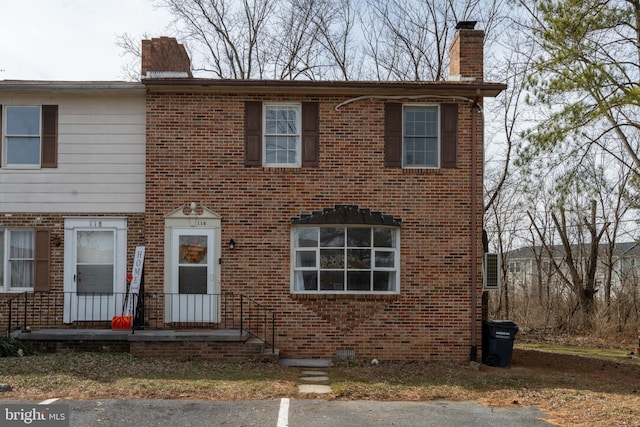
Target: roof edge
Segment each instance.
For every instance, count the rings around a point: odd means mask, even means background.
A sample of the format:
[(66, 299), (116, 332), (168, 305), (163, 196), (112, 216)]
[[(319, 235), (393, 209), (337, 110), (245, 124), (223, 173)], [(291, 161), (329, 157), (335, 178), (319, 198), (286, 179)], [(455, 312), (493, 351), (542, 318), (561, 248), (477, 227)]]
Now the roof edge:
[(410, 82), (390, 81), (319, 81), (297, 80), (262, 80), (182, 78), (178, 79), (164, 78), (166, 79), (143, 79), (142, 83), (147, 86), (150, 90), (159, 92), (188, 91), (201, 92), (218, 92), (231, 91), (241, 93), (264, 93), (301, 92), (309, 94), (399, 94), (414, 94), (421, 93), (440, 94), (463, 93), (468, 95), (494, 97), (507, 88), (504, 83), (481, 82), (429, 81)]
[(55, 81), (33, 80), (0, 80), (0, 90), (108, 90), (121, 91), (126, 90), (137, 91), (142, 91), (146, 90), (146, 86), (139, 82), (109, 81)]

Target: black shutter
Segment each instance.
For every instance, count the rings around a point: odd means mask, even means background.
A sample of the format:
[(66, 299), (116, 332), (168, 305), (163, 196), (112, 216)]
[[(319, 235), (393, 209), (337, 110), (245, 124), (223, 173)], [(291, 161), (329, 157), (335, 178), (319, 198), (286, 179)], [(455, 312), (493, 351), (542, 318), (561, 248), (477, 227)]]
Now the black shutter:
[(50, 231), (47, 229), (35, 229), (35, 276), (34, 291), (49, 291), (50, 287)]
[(248, 101), (245, 104), (245, 166), (262, 166), (262, 102)]
[(385, 103), (385, 128), (384, 132), (385, 144), (385, 167), (396, 168), (402, 168), (402, 103)]
[(58, 105), (42, 105), (42, 130), (41, 153), (41, 168), (56, 168), (58, 163), (57, 161), (58, 147)]
[(315, 167), (319, 166), (319, 106), (317, 102), (303, 102), (302, 107), (302, 167)]
[(452, 104), (441, 104), (441, 133), (440, 137), (441, 141), (441, 168), (456, 168), (458, 164), (457, 158), (458, 154), (458, 104), (450, 103)]

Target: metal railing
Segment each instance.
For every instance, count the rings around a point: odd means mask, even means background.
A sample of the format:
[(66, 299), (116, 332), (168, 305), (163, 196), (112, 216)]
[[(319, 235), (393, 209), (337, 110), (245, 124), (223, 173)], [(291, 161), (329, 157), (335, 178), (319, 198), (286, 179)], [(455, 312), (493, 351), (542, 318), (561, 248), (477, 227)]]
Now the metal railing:
[(264, 341), (266, 345), (275, 350), (275, 332), (276, 322), (275, 313), (247, 296), (228, 292), (217, 294), (190, 294), (143, 292), (139, 294), (113, 293), (82, 293), (50, 291), (46, 292), (26, 292), (14, 295), (7, 299), (7, 337), (11, 336), (12, 332), (40, 329), (65, 328), (110, 328), (113, 316), (132, 316), (132, 334), (137, 329), (173, 329), (196, 328), (219, 329), (238, 329)]
[(240, 329), (246, 331), (251, 335), (260, 339), (267, 344), (272, 343), (271, 348), (273, 353), (275, 350), (275, 313), (248, 297), (240, 294)]

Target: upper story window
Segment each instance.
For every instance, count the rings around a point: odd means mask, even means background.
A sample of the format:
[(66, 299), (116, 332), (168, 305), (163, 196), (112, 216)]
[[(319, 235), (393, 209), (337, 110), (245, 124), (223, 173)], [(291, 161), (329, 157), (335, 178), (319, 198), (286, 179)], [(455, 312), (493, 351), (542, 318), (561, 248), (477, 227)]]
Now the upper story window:
[(264, 166), (289, 167), (299, 167), (301, 163), (301, 108), (300, 104), (264, 104)]
[(5, 230), (0, 230), (0, 259), (2, 263), (0, 270), (0, 289), (4, 291), (16, 291), (29, 290), (34, 287), (34, 277), (35, 271), (34, 267), (35, 257), (35, 239), (33, 230), (19, 229), (7, 229)]
[(245, 106), (245, 166), (290, 167), (319, 167), (319, 104), (315, 102), (289, 103), (264, 103), (257, 101), (246, 101)]
[(4, 109), (0, 108), (0, 114), (2, 118), (0, 125), (2, 137), (2, 149), (1, 153), (2, 167), (9, 168), (57, 168), (57, 125), (58, 107), (54, 105), (44, 105), (42, 106), (5, 106)]
[(404, 106), (403, 117), (403, 167), (415, 167), (436, 168), (440, 165), (439, 150), (439, 110), (438, 106), (408, 106)]
[(436, 105), (418, 104), (405, 104), (390, 102), (385, 104), (385, 166), (393, 168), (456, 168), (458, 164), (458, 104), (448, 103)]
[(6, 166), (29, 166), (40, 167), (41, 142), (41, 118), (40, 107), (28, 106), (8, 106), (6, 109), (6, 125), (5, 138)]

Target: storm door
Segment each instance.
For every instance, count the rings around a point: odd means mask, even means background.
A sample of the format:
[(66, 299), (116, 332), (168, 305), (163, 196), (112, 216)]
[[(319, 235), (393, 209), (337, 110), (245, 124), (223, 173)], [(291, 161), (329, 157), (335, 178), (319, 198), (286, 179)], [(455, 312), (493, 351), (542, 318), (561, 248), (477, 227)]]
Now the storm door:
[(77, 321), (110, 321), (113, 316), (121, 314), (126, 288), (124, 273), (126, 258), (125, 220), (97, 219), (95, 220), (65, 220), (65, 308), (64, 319), (67, 323)]
[(215, 278), (214, 259), (219, 259), (215, 256), (214, 239), (214, 229), (184, 228), (174, 228), (172, 232), (171, 247), (171, 282), (172, 288), (170, 294), (165, 297), (169, 299), (168, 309), (171, 322), (207, 323), (216, 321), (220, 302), (219, 295), (214, 294), (214, 284)]

